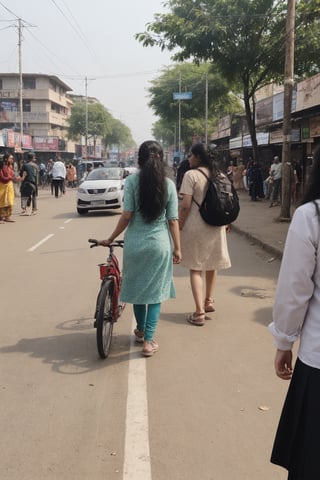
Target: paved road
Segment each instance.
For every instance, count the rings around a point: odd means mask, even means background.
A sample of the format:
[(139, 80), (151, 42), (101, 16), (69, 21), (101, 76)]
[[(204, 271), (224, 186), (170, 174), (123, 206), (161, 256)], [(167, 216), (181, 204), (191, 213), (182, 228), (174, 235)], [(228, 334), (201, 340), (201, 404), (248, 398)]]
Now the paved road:
[(217, 310), (202, 329), (188, 325), (184, 318), (193, 308), (187, 273), (182, 267), (175, 267), (177, 299), (163, 304), (157, 337), (161, 349), (153, 358), (145, 359), (140, 356), (140, 347), (131, 344), (132, 310), (128, 305), (116, 328), (111, 356), (106, 362), (98, 359), (92, 320), (95, 298), (99, 284), (97, 264), (103, 260), (106, 249), (88, 249), (87, 237), (107, 237), (118, 218), (118, 213), (80, 217), (75, 213), (75, 192), (70, 189), (65, 197), (54, 200), (47, 191), (40, 193), (39, 215), (32, 217), (16, 217), (16, 224), (1, 225), (2, 247), (0, 257), (3, 278), (0, 294), (2, 325), (1, 344), (0, 478), (6, 480), (118, 480), (285, 480), (285, 472), (269, 464), (271, 444), (287, 385), (273, 375), (273, 345), (266, 326), (270, 320), (273, 294), (279, 266), (277, 259), (270, 262), (270, 255), (234, 232), (229, 237), (233, 267), (219, 276), (216, 295)]

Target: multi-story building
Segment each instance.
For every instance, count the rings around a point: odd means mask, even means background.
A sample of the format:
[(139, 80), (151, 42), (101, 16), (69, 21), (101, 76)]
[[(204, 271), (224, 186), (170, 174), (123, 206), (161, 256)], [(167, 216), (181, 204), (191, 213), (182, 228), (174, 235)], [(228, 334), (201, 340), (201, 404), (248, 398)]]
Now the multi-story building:
[[(9, 137), (15, 137), (15, 145), (24, 148), (24, 139), (32, 138), (32, 147), (38, 156), (45, 159), (49, 156), (58, 155), (72, 157), (75, 152), (74, 142), (70, 142), (67, 138), (67, 118), (70, 116), (72, 101), (68, 93), (72, 89), (57, 77), (53, 75), (39, 74), (22, 74), (22, 90), (20, 86), (20, 75), (13, 73), (0, 73), (0, 130), (15, 133)], [(20, 109), (20, 97), (21, 93), (23, 110), (21, 120)], [(22, 122), (23, 128), (23, 137), (19, 136)]]

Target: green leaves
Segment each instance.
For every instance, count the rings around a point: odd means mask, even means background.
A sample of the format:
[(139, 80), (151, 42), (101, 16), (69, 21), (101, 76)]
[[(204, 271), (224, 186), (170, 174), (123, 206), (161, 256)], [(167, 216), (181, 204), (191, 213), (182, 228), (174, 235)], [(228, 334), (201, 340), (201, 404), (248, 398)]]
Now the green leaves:
[(74, 140), (78, 140), (82, 136), (88, 134), (88, 138), (93, 138), (102, 137), (105, 145), (114, 144), (128, 146), (133, 146), (134, 144), (129, 128), (119, 120), (115, 119), (101, 103), (93, 103), (89, 101), (88, 106), (88, 123), (86, 126), (86, 105), (85, 98), (74, 102), (69, 120), (68, 137)]
[[(222, 76), (231, 86), (241, 84), (250, 133), (254, 136), (255, 130), (253, 122), (254, 98), (256, 91), (270, 81), (283, 80), (285, 55), (287, 0), (169, 0), (165, 4), (170, 13), (156, 14), (153, 22), (148, 24), (146, 31), (135, 36), (145, 46), (156, 46), (173, 52), (172, 60), (180, 62), (190, 60), (197, 64), (208, 62), (214, 64)], [(297, 0), (296, 16), (295, 55), (295, 70), (298, 77), (311, 75), (320, 71), (320, 0)], [(150, 105), (160, 112), (160, 106), (153, 100)], [(169, 102), (169, 114), (173, 107)], [(189, 107), (184, 106), (185, 114)], [(156, 91), (150, 91), (155, 96)]]
[(240, 102), (235, 97), (231, 100), (229, 85), (225, 80), (212, 65), (202, 63), (197, 66), (193, 63), (183, 63), (179, 65), (174, 65), (163, 70), (161, 76), (152, 81), (149, 89), (150, 99), (149, 105), (161, 120), (156, 125), (154, 131), (157, 139), (165, 138), (172, 141), (174, 135), (174, 131), (177, 127), (179, 108), (179, 102), (173, 99), (173, 93), (180, 92), (192, 92), (192, 100), (181, 101), (182, 130), (181, 132), (183, 140), (187, 144), (191, 144), (193, 134), (205, 135), (206, 87), (206, 75), (208, 78), (208, 112), (209, 124), (215, 125), (218, 117), (224, 114), (227, 109), (234, 111), (238, 111), (242, 108)]

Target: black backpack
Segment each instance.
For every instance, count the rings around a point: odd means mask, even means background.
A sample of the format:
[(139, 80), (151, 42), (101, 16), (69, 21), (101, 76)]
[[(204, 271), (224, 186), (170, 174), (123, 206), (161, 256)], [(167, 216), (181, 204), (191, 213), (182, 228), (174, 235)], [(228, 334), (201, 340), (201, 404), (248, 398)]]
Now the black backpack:
[(202, 170), (198, 169), (208, 180), (208, 187), (202, 204), (200, 205), (193, 199), (196, 204), (198, 205), (200, 214), (203, 219), (207, 224), (215, 226), (222, 226), (227, 225), (235, 221), (238, 216), (240, 209), (239, 198), (232, 182), (224, 175), (219, 172), (211, 180)]

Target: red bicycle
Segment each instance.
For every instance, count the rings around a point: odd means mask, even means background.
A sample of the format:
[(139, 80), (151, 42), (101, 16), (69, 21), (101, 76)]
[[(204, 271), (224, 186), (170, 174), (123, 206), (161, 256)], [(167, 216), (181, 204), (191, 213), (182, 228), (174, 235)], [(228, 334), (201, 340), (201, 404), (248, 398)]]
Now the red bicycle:
[[(94, 328), (96, 328), (97, 349), (101, 358), (104, 359), (108, 356), (112, 342), (113, 326), (120, 316), (125, 307), (124, 303), (119, 303), (119, 299), (122, 277), (118, 260), (114, 252), (114, 247), (119, 247), (123, 248), (124, 240), (119, 240), (108, 245), (109, 253), (106, 262), (98, 265), (99, 267), (101, 283), (96, 303)], [(90, 248), (98, 246), (98, 241), (94, 239), (89, 239), (88, 242), (92, 244)]]

